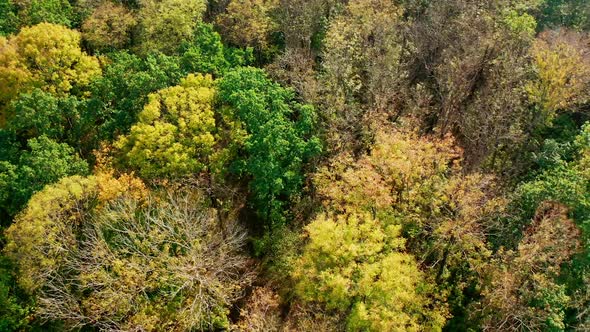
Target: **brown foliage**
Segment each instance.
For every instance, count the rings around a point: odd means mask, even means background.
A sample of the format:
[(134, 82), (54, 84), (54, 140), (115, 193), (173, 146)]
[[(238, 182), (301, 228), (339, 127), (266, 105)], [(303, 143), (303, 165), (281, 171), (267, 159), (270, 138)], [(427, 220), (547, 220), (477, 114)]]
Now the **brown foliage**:
[(82, 26), (83, 37), (94, 50), (102, 50), (110, 48), (120, 48), (124, 47), (130, 42), (131, 32), (136, 25), (137, 21), (134, 16), (125, 6), (108, 1), (104, 1), (99, 7), (95, 9), (91, 16), (85, 20)]
[(499, 258), (492, 263), (485, 272), (488, 281), (482, 291), (483, 299), (474, 311), (475, 315), (479, 314), (483, 316), (483, 330), (488, 331), (541, 331), (553, 328), (563, 329), (564, 310), (570, 303), (570, 298), (565, 294), (563, 286), (555, 282), (561, 271), (561, 264), (569, 260), (580, 248), (580, 232), (572, 220), (568, 218), (568, 209), (559, 203), (546, 202), (539, 207), (533, 222), (527, 230), (516, 251), (499, 252)]
[(277, 332), (282, 330), (280, 328), (282, 323), (280, 303), (279, 295), (274, 292), (271, 288), (267, 286), (255, 287), (244, 305), (240, 310), (240, 320), (231, 329), (237, 331), (260, 332)]

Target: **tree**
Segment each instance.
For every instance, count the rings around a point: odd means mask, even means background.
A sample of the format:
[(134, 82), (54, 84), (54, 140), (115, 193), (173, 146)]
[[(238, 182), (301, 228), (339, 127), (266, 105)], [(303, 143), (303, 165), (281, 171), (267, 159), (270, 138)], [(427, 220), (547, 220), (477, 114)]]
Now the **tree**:
[(260, 50), (268, 47), (270, 33), (276, 29), (276, 25), (270, 16), (270, 14), (276, 7), (278, 3), (277, 0), (231, 0), (226, 8), (226, 12), (217, 16), (217, 25), (219, 26), (225, 41), (237, 46), (244, 47), (252, 46)]
[(409, 28), (408, 37), (412, 50), (410, 54), (410, 77), (416, 77), (418, 84), (412, 87), (412, 92), (408, 97), (411, 112), (420, 116), (424, 121), (425, 130), (437, 132), (442, 136), (451, 132), (465, 150), (465, 166), (469, 169), (483, 168), (497, 171), (504, 174), (517, 173), (528, 166), (526, 158), (522, 158), (522, 151), (532, 147), (528, 138), (531, 113), (523, 89), (527, 82), (531, 67), (527, 56), (534, 38), (536, 22), (529, 13), (537, 9), (538, 1), (466, 1), (462, 0), (444, 1), (427, 1), (424, 8), (417, 10), (415, 20)]
[(86, 100), (71, 96), (57, 97), (51, 93), (45, 92), (37, 88), (28, 93), (23, 93), (13, 101), (6, 111), (10, 119), (4, 128), (14, 133), (19, 140), (25, 140), (41, 136), (45, 136), (55, 141), (68, 144), (84, 155), (88, 154), (95, 148), (93, 140), (88, 137), (93, 130), (94, 122), (92, 118), (88, 116), (86, 109)]
[(0, 183), (4, 184), (0, 188), (0, 208), (13, 217), (23, 207), (34, 193), (40, 190), (46, 185), (56, 182), (63, 177), (78, 174), (88, 174), (88, 166), (87, 162), (79, 158), (71, 147), (64, 143), (58, 143), (44, 136), (28, 140), (28, 146), (31, 151), (26, 151), (21, 154), (17, 164), (13, 165), (9, 162), (0, 160)]
[(30, 312), (31, 308), (31, 303), (23, 300), (16, 283), (15, 277), (13, 272), (14, 268), (4, 256), (0, 256), (0, 331), (15, 332), (28, 327), (27, 316)]
[(449, 305), (452, 316), (463, 317), (470, 298), (462, 295), (481, 283), (480, 276), (477, 272), (490, 259), (492, 252), (487, 240), (501, 224), (500, 219), (505, 213), (506, 200), (496, 193), (493, 177), (476, 174), (461, 175), (461, 150), (457, 148), (451, 138), (440, 139), (418, 136), (414, 133), (401, 131), (396, 128), (384, 128), (375, 135), (375, 142), (368, 153), (356, 159), (347, 154), (336, 156), (328, 166), (320, 168), (314, 176), (316, 193), (326, 211), (339, 214), (368, 213), (386, 224), (400, 225), (408, 241), (406, 249), (420, 261), (425, 272), (424, 278), (436, 287), (436, 303), (441, 309)]
[(340, 0), (281, 0), (277, 9), (277, 23), (281, 32), (284, 36), (286, 49), (302, 49), (306, 51), (320, 51), (322, 47), (322, 41), (326, 31), (330, 18), (339, 11), (339, 7), (345, 2)]
[(155, 51), (159, 51), (168, 54), (176, 53), (182, 41), (191, 40), (193, 36), (194, 29), (201, 20), (203, 14), (206, 8), (206, 1), (202, 0), (140, 0), (141, 6), (138, 13), (140, 32), (139, 39), (140, 43), (139, 47), (139, 51), (144, 54)]
[(17, 11), (16, 7), (11, 0), (0, 0), (0, 36), (8, 35), (14, 33), (17, 29), (18, 20), (16, 15)]
[(124, 51), (111, 54), (104, 69), (104, 74), (92, 83), (92, 96), (89, 102), (89, 116), (93, 117), (96, 125), (97, 135), (99, 139), (112, 139), (122, 134), (127, 134), (131, 126), (138, 120), (137, 115), (142, 111), (143, 107), (148, 101), (148, 95), (153, 92), (177, 84), (186, 75), (181, 69), (177, 58), (157, 53), (149, 55), (144, 59)]
[(236, 159), (231, 167), (237, 174), (247, 179), (252, 193), (253, 205), (262, 219), (269, 225), (285, 221), (283, 214), (286, 201), (300, 190), (303, 180), (303, 168), (306, 162), (319, 153), (321, 148), (319, 139), (314, 134), (315, 112), (312, 106), (300, 104), (294, 101), (294, 95), (292, 91), (270, 81), (263, 70), (247, 67), (237, 69), (226, 74), (219, 82), (219, 100), (228, 108), (229, 118), (241, 123), (246, 134), (239, 156), (243, 156)]
[(240, 66), (247, 65), (251, 62), (253, 57), (251, 49), (240, 49), (224, 46), (220, 35), (214, 31), (212, 24), (204, 23), (200, 23), (195, 30), (194, 40), (189, 43), (185, 43), (181, 49), (181, 66), (185, 72), (191, 72), (208, 73), (218, 77), (230, 69)]
[[(574, 222), (582, 233), (575, 241), (580, 241), (580, 253), (576, 255), (571, 255), (563, 260), (568, 264), (560, 271), (552, 273), (551, 283), (557, 284), (557, 288), (561, 290), (564, 296), (577, 299), (571, 302), (567, 297), (563, 300), (568, 305), (558, 304), (549, 307), (565, 313), (565, 318), (561, 313), (558, 322), (567, 323), (574, 327), (578, 326), (583, 331), (583, 318), (587, 316), (587, 299), (583, 295), (583, 290), (588, 287), (588, 266), (590, 266), (590, 230), (587, 223), (590, 218), (590, 204), (588, 191), (590, 178), (588, 167), (590, 160), (590, 126), (585, 125), (573, 143), (575, 155), (572, 161), (558, 160), (553, 167), (547, 169), (533, 179), (522, 183), (517, 187), (512, 205), (513, 217), (508, 221), (515, 230), (526, 229), (531, 219), (537, 220), (536, 216), (546, 212), (547, 201), (561, 207), (555, 211), (561, 211), (561, 219)], [(561, 235), (556, 235), (554, 239), (556, 248), (561, 238), (569, 239)], [(523, 235), (516, 231), (516, 239)], [(559, 275), (559, 279), (555, 281), (555, 274)], [(569, 242), (574, 243), (573, 239)]]
[(571, 110), (588, 102), (586, 95), (590, 86), (590, 50), (587, 45), (588, 37), (582, 34), (570, 31), (563, 30), (559, 31), (546, 31), (539, 35), (531, 51), (534, 58), (537, 77), (526, 86), (530, 101), (538, 108), (541, 125), (551, 125), (558, 111), (563, 110)]
[(379, 0), (363, 1), (350, 1), (344, 10), (330, 21), (324, 40), (320, 83), (323, 88), (321, 108), (327, 127), (330, 146), (336, 148), (357, 148), (367, 141), (367, 130), (375, 120), (393, 116), (406, 84), (407, 70), (404, 65), (404, 55), (407, 51), (404, 47), (401, 20), (403, 8), (388, 0)]
[(195, 75), (191, 74), (181, 81), (180, 85), (164, 89), (151, 95), (148, 103), (139, 115), (139, 122), (132, 127), (129, 135), (121, 138), (117, 143), (128, 165), (139, 170), (139, 174), (148, 179), (159, 177), (173, 178), (199, 172), (206, 169), (215, 144), (214, 132), (216, 127), (213, 106), (216, 91), (211, 76)]
[[(207, 206), (198, 192), (172, 194), (159, 197), (146, 195), (141, 184), (132, 178), (109, 179), (70, 177), (34, 195), (25, 211), (8, 231), (6, 252), (18, 265), (21, 285), (36, 297), (38, 315), (47, 319), (62, 320), (70, 328), (87, 326), (102, 329), (163, 331), (168, 330), (204, 330), (229, 327), (228, 315), (230, 306), (250, 280), (248, 260), (241, 252), (247, 235), (234, 223), (227, 223), (222, 230), (215, 217), (215, 211)], [(107, 197), (103, 197), (112, 182), (124, 184)]]
[(539, 15), (540, 30), (557, 28), (562, 27), (572, 28), (578, 30), (588, 30), (590, 27), (589, 13), (590, 15), (590, 4), (584, 0), (545, 0), (541, 7), (542, 10)]
[(21, 26), (35, 25), (41, 23), (50, 23), (57, 24), (69, 27), (73, 27), (74, 14), (72, 6), (68, 0), (15, 0), (13, 1), (19, 8), (19, 22)]
[(89, 56), (80, 49), (80, 34), (76, 31), (68, 29), (62, 26), (46, 23), (42, 23), (34, 26), (24, 28), (15, 36), (11, 37), (7, 40), (0, 38), (0, 80), (7, 83), (0, 88), (0, 108), (4, 108), (10, 100), (22, 92), (28, 92), (32, 87), (37, 87), (61, 97), (70, 92), (80, 92), (89, 84), (91, 80), (100, 75), (101, 71), (97, 59)]
[(125, 6), (108, 1), (104, 1), (101, 5), (94, 10), (90, 16), (84, 22), (82, 26), (83, 37), (93, 50), (99, 50), (119, 49), (125, 47), (130, 43), (132, 30), (136, 27), (137, 21), (134, 16)]
[(500, 257), (487, 271), (489, 275), (482, 292), (483, 298), (478, 307), (483, 319), (482, 328), (491, 331), (550, 331), (565, 330), (565, 310), (569, 308), (570, 299), (566, 294), (566, 287), (557, 282), (562, 264), (570, 260), (579, 249), (579, 231), (572, 220), (567, 217), (568, 209), (563, 205), (552, 202), (547, 202), (540, 206), (533, 222), (528, 228), (516, 251), (501, 252)]
[(303, 300), (323, 303), (328, 310), (348, 313), (347, 324), (349, 330), (382, 331), (398, 331), (441, 330), (445, 320), (443, 312), (429, 308), (428, 295), (419, 290), (428, 288), (414, 258), (404, 252), (404, 240), (401, 236), (401, 226), (384, 223), (366, 214), (352, 214), (333, 217), (321, 215), (305, 228), (309, 235), (309, 243), (304, 247), (302, 257), (297, 261), (295, 277), (298, 281), (296, 292)]

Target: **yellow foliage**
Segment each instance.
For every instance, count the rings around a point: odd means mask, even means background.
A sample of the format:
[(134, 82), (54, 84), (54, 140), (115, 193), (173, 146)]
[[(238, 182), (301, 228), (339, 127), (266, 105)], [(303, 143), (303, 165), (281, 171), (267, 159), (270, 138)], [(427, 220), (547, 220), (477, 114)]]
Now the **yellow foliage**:
[(146, 178), (153, 178), (158, 176), (171, 177), (176, 177), (198, 172), (206, 168), (210, 160), (216, 140), (214, 135), (215, 123), (213, 104), (216, 92), (213, 85), (213, 80), (210, 75), (190, 74), (177, 86), (164, 89), (149, 96), (149, 101), (139, 115), (139, 123), (133, 126), (129, 135), (122, 138), (115, 144), (123, 153), (128, 164), (139, 170), (139, 174)]
[[(13, 43), (5, 38), (0, 36), (0, 80), (2, 83), (0, 86), (0, 109), (4, 107), (8, 101), (14, 98), (16, 92), (26, 90), (31, 86), (32, 80), (32, 74), (25, 65), (20, 57), (16, 47)], [(4, 124), (3, 123), (2, 119), (0, 119), (0, 125)]]
[(90, 83), (92, 79), (101, 73), (98, 61), (93, 57), (87, 55), (80, 49), (80, 35), (77, 31), (68, 29), (62, 26), (48, 23), (42, 23), (34, 26), (23, 28), (16, 36), (12, 36), (7, 40), (0, 36), (0, 79), (3, 83), (0, 87), (0, 107), (4, 106), (13, 98), (35, 86), (52, 93), (59, 95), (63, 95), (69, 92), (74, 86), (83, 87)]
[(42, 284), (49, 273), (57, 269), (70, 253), (68, 248), (63, 247), (62, 243), (72, 243), (76, 241), (73, 230), (93, 207), (98, 193), (98, 185), (95, 177), (84, 178), (79, 176), (65, 178), (35, 194), (30, 200), (26, 208), (16, 219), (6, 232), (7, 242), (5, 249), (7, 256), (17, 261), (20, 275), (19, 282), (24, 289), (32, 293)]
[(349, 331), (405, 331), (440, 330), (445, 320), (441, 311), (429, 308), (430, 301), (427, 296), (418, 290), (425, 282), (416, 262), (412, 256), (403, 252), (405, 248), (405, 241), (401, 236), (401, 226), (385, 224), (367, 214), (353, 214), (333, 217), (321, 215), (305, 228), (309, 235), (309, 243), (304, 247), (302, 256), (296, 263), (294, 276), (297, 281), (296, 292), (303, 300), (325, 304), (327, 309), (345, 313), (352, 308), (348, 315), (347, 324)]
[(571, 32), (565, 32), (557, 35), (553, 32), (547, 32), (540, 35), (535, 42), (532, 49), (532, 55), (534, 59), (537, 77), (525, 87), (531, 101), (540, 106), (545, 115), (547, 121), (551, 122), (556, 111), (572, 107), (587, 100), (588, 85), (590, 81), (590, 56), (586, 50), (586, 45), (578, 34)]
[(408, 210), (419, 204), (435, 206), (440, 199), (437, 192), (447, 173), (458, 169), (458, 165), (453, 162), (460, 160), (460, 151), (454, 147), (453, 139), (433, 140), (418, 137), (415, 133), (387, 132), (381, 131), (376, 134), (376, 141), (370, 153), (356, 161), (349, 156), (343, 156), (334, 160), (332, 166), (322, 168), (315, 177), (315, 182), (320, 194), (324, 199), (324, 205), (338, 211), (355, 211), (359, 209), (367, 211), (371, 209), (386, 210), (393, 206), (397, 209)]
[(183, 41), (192, 39), (195, 28), (201, 19), (203, 14), (206, 9), (206, 1), (202, 0), (139, 0), (140, 8), (138, 12), (140, 31), (139, 39), (141, 42), (140, 51), (144, 53), (159, 51), (168, 54), (175, 52)]
[[(348, 214), (369, 213), (385, 225), (397, 225), (403, 228), (408, 240), (408, 248), (425, 265), (429, 267), (423, 278), (428, 286), (438, 285), (437, 293), (431, 293), (441, 314), (432, 321), (439, 322), (445, 315), (447, 298), (453, 291), (460, 291), (476, 278), (472, 272), (481, 270), (492, 254), (487, 245), (487, 236), (493, 227), (498, 227), (496, 219), (505, 210), (506, 199), (494, 197), (494, 178), (477, 174), (463, 175), (460, 166), (462, 151), (455, 147), (453, 139), (449, 137), (442, 139), (420, 137), (416, 134), (392, 129), (377, 131), (371, 151), (355, 160), (347, 155), (336, 157), (330, 166), (321, 168), (313, 178), (320, 198), (326, 211)], [(324, 282), (332, 286), (333, 292), (329, 297), (337, 299), (349, 298), (351, 286), (345, 279), (334, 278)], [(316, 219), (313, 228), (324, 235), (320, 237), (310, 232), (310, 236), (319, 238), (318, 243), (330, 243), (329, 235), (340, 232), (335, 225)], [(355, 254), (355, 247), (338, 244), (334, 252), (343, 257)], [(364, 319), (379, 321), (371, 310), (360, 306), (355, 314)], [(360, 242), (365, 250), (371, 250), (377, 238)], [(383, 319), (404, 320), (398, 316), (390, 316), (388, 312)], [(362, 226), (354, 225), (354, 231), (363, 234)], [(387, 327), (374, 325), (372, 329), (381, 330)], [(369, 257), (379, 252), (378, 248), (368, 255)], [(356, 329), (370, 328), (359, 324)], [(368, 265), (364, 271), (370, 273)], [(392, 262), (397, 258), (391, 257)]]
[(63, 244), (72, 244), (76, 242), (75, 230), (97, 207), (101, 207), (118, 197), (125, 195), (139, 199), (143, 199), (147, 194), (147, 190), (141, 181), (131, 175), (124, 174), (117, 178), (113, 178), (113, 171), (88, 177), (75, 176), (64, 178), (55, 184), (46, 186), (43, 190), (33, 195), (24, 211), (16, 217), (15, 223), (6, 231), (7, 241), (5, 251), (8, 256), (17, 261), (20, 273), (19, 281), (24, 289), (32, 293), (54, 269), (68, 259), (74, 248), (69, 248)]

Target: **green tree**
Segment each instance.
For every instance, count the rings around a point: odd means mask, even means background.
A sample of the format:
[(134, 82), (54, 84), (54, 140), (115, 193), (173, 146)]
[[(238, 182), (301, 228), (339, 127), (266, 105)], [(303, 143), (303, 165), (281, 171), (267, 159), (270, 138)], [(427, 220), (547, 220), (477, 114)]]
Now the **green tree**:
[(94, 81), (92, 85), (92, 96), (88, 104), (89, 111), (88, 115), (96, 119), (97, 136), (101, 139), (111, 139), (122, 134), (127, 134), (130, 128), (137, 120), (137, 116), (147, 102), (149, 93), (177, 84), (180, 80), (185, 75), (181, 69), (177, 58), (163, 55), (158, 53), (149, 55), (144, 59), (124, 51), (111, 54), (104, 70), (103, 76)]
[(21, 298), (20, 290), (17, 285), (14, 274), (14, 268), (7, 258), (0, 255), (0, 331), (13, 332), (19, 331), (28, 327), (27, 315), (31, 312), (31, 303), (28, 303)]
[(513, 243), (522, 237), (526, 237), (526, 233), (521, 235), (520, 229), (526, 229), (527, 226), (543, 208), (549, 202), (556, 202), (562, 205), (565, 212), (563, 218), (571, 219), (581, 231), (579, 239), (581, 246), (581, 254), (575, 255), (570, 259), (565, 260), (565, 268), (561, 269), (560, 278), (556, 281), (557, 287), (564, 289), (564, 295), (574, 298), (579, 297), (577, 301), (566, 301), (568, 305), (564, 306), (566, 315), (559, 320), (574, 326), (584, 323), (590, 316), (587, 310), (588, 296), (579, 295), (588, 287), (590, 259), (590, 198), (589, 190), (590, 178), (589, 168), (590, 162), (590, 125), (585, 125), (573, 143), (575, 151), (575, 158), (570, 161), (558, 159), (552, 167), (545, 170), (534, 179), (520, 184), (516, 190), (513, 205), (514, 210), (510, 225), (516, 231), (512, 234)]
[(321, 151), (320, 140), (314, 135), (316, 116), (313, 107), (295, 102), (293, 91), (270, 81), (263, 70), (248, 67), (237, 69), (226, 74), (219, 82), (219, 99), (228, 109), (230, 117), (241, 123), (247, 135), (242, 147), (243, 153), (239, 153), (231, 168), (239, 175), (248, 180), (252, 196), (252, 202), (260, 217), (269, 225), (284, 221), (285, 205), (288, 199), (299, 192), (304, 179), (303, 168), (308, 160)]
[(41, 23), (50, 23), (57, 24), (69, 27), (73, 27), (74, 21), (74, 12), (69, 0), (14, 0), (14, 2), (19, 8), (19, 23), (24, 26), (35, 25)]
[(18, 163), (14, 165), (7, 161), (0, 161), (0, 196), (0, 207), (9, 215), (16, 215), (34, 193), (42, 189), (45, 185), (53, 183), (66, 176), (88, 173), (88, 164), (77, 156), (72, 148), (64, 143), (58, 143), (44, 136), (28, 140), (29, 151), (23, 152), (18, 159)]
[(541, 8), (542, 10), (539, 14), (540, 31), (548, 28), (569, 27), (578, 30), (586, 30), (590, 29), (590, 3), (584, 0), (545, 0)]
[(213, 105), (216, 92), (211, 76), (194, 75), (190, 74), (176, 86), (164, 89), (150, 95), (149, 101), (139, 115), (139, 122), (131, 128), (130, 134), (121, 138), (117, 143), (126, 163), (133, 168), (138, 169), (141, 176), (148, 179), (159, 177), (173, 178), (199, 172), (206, 169), (215, 144), (214, 132), (216, 128)]
[(206, 23), (200, 23), (195, 30), (194, 40), (183, 45), (181, 49), (181, 63), (182, 69), (186, 72), (193, 72), (208, 73), (217, 76), (221, 75), (231, 68), (247, 65), (251, 62), (253, 57), (251, 49), (241, 49), (224, 46), (220, 35), (213, 30), (213, 25)]
[(17, 29), (18, 21), (16, 14), (17, 12), (16, 7), (11, 0), (0, 0), (0, 35), (6, 35), (14, 33)]
[(94, 119), (87, 114), (86, 100), (82, 100), (74, 96), (57, 97), (36, 87), (32, 92), (22, 94), (16, 99), (11, 104), (7, 109), (10, 119), (4, 128), (14, 133), (21, 141), (40, 136), (45, 136), (55, 141), (67, 143), (86, 156), (94, 147), (94, 139), (88, 137), (94, 129)]

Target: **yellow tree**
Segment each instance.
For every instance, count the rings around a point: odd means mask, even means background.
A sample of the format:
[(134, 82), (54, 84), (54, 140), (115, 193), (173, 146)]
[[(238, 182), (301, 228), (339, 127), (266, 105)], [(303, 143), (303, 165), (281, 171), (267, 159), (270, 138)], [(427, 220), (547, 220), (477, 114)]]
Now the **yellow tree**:
[(179, 85), (161, 90), (149, 96), (149, 101), (139, 116), (139, 122), (131, 128), (130, 134), (121, 138), (117, 143), (122, 153), (125, 163), (138, 170), (140, 175), (145, 178), (154, 178), (159, 176), (171, 178), (199, 172), (207, 167), (216, 141), (214, 133), (216, 127), (213, 108), (213, 104), (216, 92), (211, 75), (191, 74), (181, 81)]
[(143, 53), (148, 53), (154, 51), (158, 51), (169, 54), (176, 52), (182, 41), (192, 39), (196, 26), (201, 20), (203, 14), (206, 8), (206, 1), (202, 0), (139, 0), (140, 8), (138, 12), (140, 31), (139, 39), (140, 43), (139, 50)]
[(83, 88), (88, 85), (93, 78), (100, 75), (101, 71), (97, 60), (83, 52), (80, 47), (80, 33), (62, 26), (48, 23), (42, 23), (34, 26), (23, 28), (18, 34), (7, 39), (0, 38), (0, 79), (3, 83), (0, 87), (0, 108), (4, 107), (11, 99), (33, 87), (39, 87), (48, 92), (59, 95), (64, 95), (70, 92), (74, 87)]
[(309, 243), (304, 247), (302, 256), (296, 263), (294, 276), (297, 281), (296, 292), (303, 300), (324, 304), (326, 309), (348, 314), (347, 323), (349, 329), (353, 331), (440, 331), (445, 321), (443, 313), (429, 307), (430, 302), (425, 291), (428, 287), (412, 255), (405, 253), (405, 241), (401, 236), (401, 226), (385, 223), (374, 218), (367, 213), (333, 216), (321, 215), (305, 228), (309, 235)]
[(86, 326), (100, 330), (181, 331), (227, 329), (229, 325), (229, 309), (251, 279), (247, 258), (242, 251), (247, 235), (236, 223), (226, 222), (221, 230), (214, 209), (209, 208), (203, 195), (196, 192), (158, 196), (149, 195), (141, 181), (127, 175), (116, 178), (107, 172), (86, 178), (78, 177), (65, 178), (34, 195), (27, 208), (17, 219), (7, 232), (6, 255), (15, 262), (18, 269), (20, 286), (37, 300), (36, 315), (42, 319), (62, 321), (69, 330)]
[(408, 240), (407, 249), (427, 267), (425, 277), (430, 283), (437, 286), (438, 305), (444, 307), (452, 292), (462, 292), (465, 288), (480, 283), (478, 269), (488, 261), (491, 253), (486, 240), (490, 230), (497, 226), (497, 218), (503, 211), (505, 200), (494, 196), (492, 177), (475, 174), (463, 176), (460, 167), (461, 151), (455, 147), (452, 138), (439, 139), (420, 137), (415, 134), (388, 128), (377, 133), (371, 151), (357, 160), (347, 155), (336, 158), (329, 167), (321, 168), (314, 178), (318, 193), (326, 210), (338, 213), (369, 213), (386, 224), (401, 225)]
[(531, 51), (534, 61), (536, 78), (527, 84), (526, 88), (530, 101), (539, 107), (545, 124), (550, 124), (555, 116), (557, 111), (574, 107), (588, 101), (588, 93), (590, 86), (590, 52), (587, 35), (577, 32), (562, 30), (543, 32), (536, 40)]

